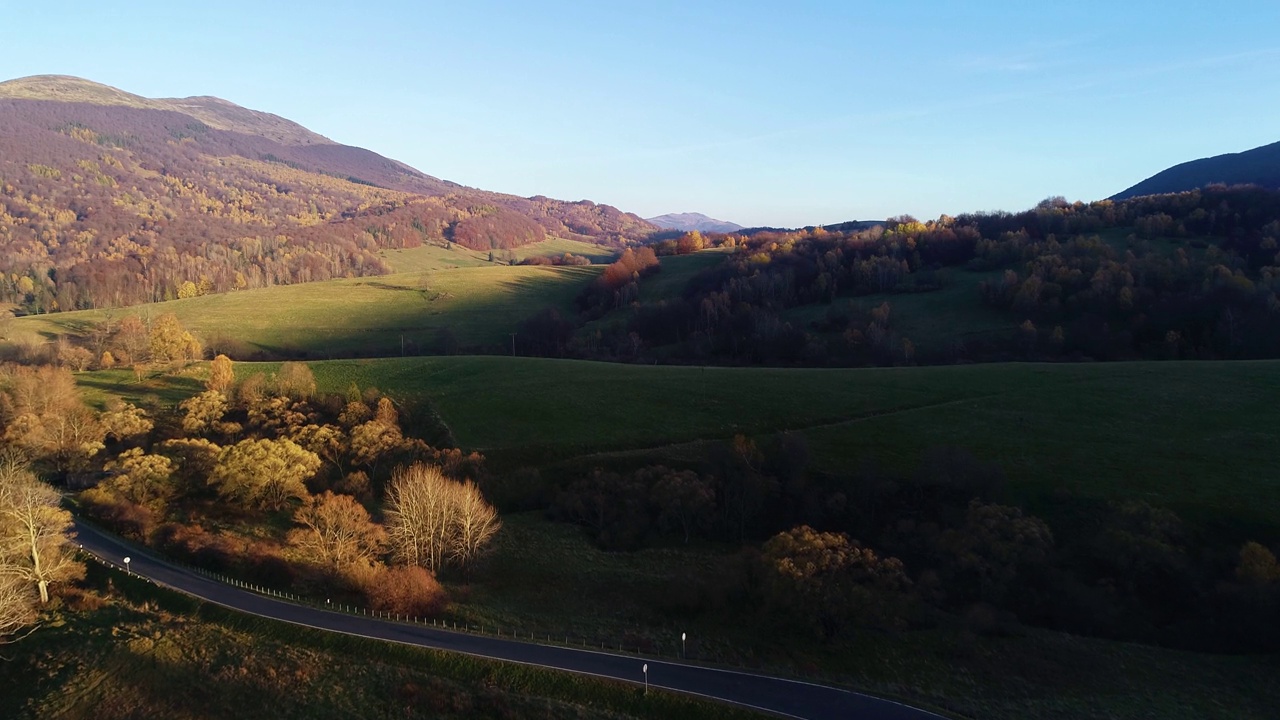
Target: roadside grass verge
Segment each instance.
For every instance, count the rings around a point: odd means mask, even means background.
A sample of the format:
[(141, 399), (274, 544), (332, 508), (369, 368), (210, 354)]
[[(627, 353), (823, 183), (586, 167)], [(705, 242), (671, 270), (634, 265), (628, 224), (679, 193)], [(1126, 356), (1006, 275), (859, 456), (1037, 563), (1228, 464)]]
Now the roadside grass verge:
[(96, 720), (144, 717), (207, 718), (491, 717), (500, 718), (662, 718), (679, 717), (733, 720), (759, 716), (736, 707), (654, 690), (646, 696), (637, 686), (578, 675), (318, 631), (240, 614), (129, 578), (91, 563), (88, 583), (110, 599), (93, 609), (60, 612), (58, 622), (8, 649), (9, 662), (0, 663), (0, 715), (7, 717), (92, 717)]

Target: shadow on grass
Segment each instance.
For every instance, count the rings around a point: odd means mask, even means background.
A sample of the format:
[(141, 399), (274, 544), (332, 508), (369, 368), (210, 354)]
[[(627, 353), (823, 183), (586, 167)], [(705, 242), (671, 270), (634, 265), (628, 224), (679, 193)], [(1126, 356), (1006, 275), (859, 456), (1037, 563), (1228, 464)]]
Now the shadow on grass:
[(144, 405), (149, 398), (153, 397), (167, 405), (174, 405), (204, 390), (204, 384), (196, 378), (168, 374), (146, 377), (139, 381), (131, 375), (126, 376), (122, 373), (107, 375), (100, 373), (79, 374), (76, 379), (78, 385), (89, 391), (91, 403), (101, 408), (105, 406), (108, 398), (117, 397), (135, 405)]

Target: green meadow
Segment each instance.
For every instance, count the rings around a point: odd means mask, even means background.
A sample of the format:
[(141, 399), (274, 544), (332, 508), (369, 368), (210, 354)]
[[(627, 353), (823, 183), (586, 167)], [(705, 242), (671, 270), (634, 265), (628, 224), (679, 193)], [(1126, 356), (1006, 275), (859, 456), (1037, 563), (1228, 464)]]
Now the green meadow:
[[(488, 253), (469, 249), (457, 244), (447, 248), (439, 245), (425, 244), (416, 248), (383, 250), (380, 254), (396, 273), (422, 272), (457, 268), (495, 266), (499, 264), (495, 261), (490, 262)], [(618, 253), (614, 249), (591, 243), (550, 236), (547, 240), (518, 247), (511, 251), (517, 261), (532, 257), (559, 257), (569, 253), (588, 258), (594, 264), (608, 264)]]
[[(576, 471), (618, 460), (698, 465), (711, 446), (742, 434), (765, 440), (779, 432), (801, 432), (809, 445), (815, 471), (836, 475), (853, 473), (868, 460), (894, 472), (910, 472), (929, 448), (955, 445), (1004, 468), (1013, 497), (1034, 503), (1062, 493), (1094, 499), (1138, 499), (1171, 508), (1188, 518), (1252, 529), (1280, 530), (1280, 486), (1272, 462), (1280, 431), (1274, 422), (1274, 398), (1280, 397), (1280, 362), (1155, 362), (1088, 364), (1013, 364), (857, 369), (716, 368), (628, 365), (556, 359), (465, 356), (316, 362), (311, 364), (322, 390), (343, 391), (353, 383), (401, 398), (427, 399), (464, 448), (483, 451), (500, 470), (527, 465)], [(99, 403), (107, 394), (138, 398), (151, 393), (173, 401), (200, 388), (198, 376), (159, 376), (138, 382), (130, 371), (82, 373), (79, 380)], [(275, 371), (276, 364), (237, 363), (238, 374)]]
[(440, 332), (448, 328), (458, 349), (501, 350), (520, 321), (549, 306), (569, 312), (574, 297), (601, 271), (599, 267), (495, 266), (418, 272), (282, 286), (198, 297), (112, 311), (83, 311), (23, 317), (13, 321), (8, 340), (42, 341), (66, 334), (82, 334), (94, 323), (131, 314), (155, 316), (171, 311), (210, 348), (239, 357), (329, 357), (416, 354), (446, 351)]

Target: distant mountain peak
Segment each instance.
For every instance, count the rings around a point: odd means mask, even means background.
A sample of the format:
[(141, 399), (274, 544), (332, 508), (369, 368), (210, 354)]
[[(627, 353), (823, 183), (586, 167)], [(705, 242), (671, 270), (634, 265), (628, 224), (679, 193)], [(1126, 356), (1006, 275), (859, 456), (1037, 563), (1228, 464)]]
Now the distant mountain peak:
[(664, 229), (685, 231), (716, 232), (733, 232), (743, 229), (741, 225), (731, 222), (712, 218), (701, 213), (691, 212), (684, 213), (670, 213), (646, 219), (647, 221)]

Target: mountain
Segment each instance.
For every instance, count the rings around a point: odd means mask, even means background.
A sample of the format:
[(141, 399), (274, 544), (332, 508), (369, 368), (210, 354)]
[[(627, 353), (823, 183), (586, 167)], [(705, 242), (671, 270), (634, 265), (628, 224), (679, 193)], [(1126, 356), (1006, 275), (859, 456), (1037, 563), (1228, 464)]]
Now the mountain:
[(1113, 196), (1111, 200), (1119, 200), (1137, 196), (1187, 191), (1218, 183), (1229, 185), (1248, 184), (1261, 186), (1270, 189), (1280, 189), (1280, 141), (1243, 152), (1226, 154), (1186, 162), (1167, 169)]
[(715, 219), (700, 213), (673, 213), (645, 219), (650, 223), (664, 229), (672, 230), (728, 233), (743, 229), (743, 226), (731, 222)]
[(588, 201), (567, 202), (539, 196), (525, 198), (460, 186), (365, 149), (339, 144), (290, 120), (209, 96), (152, 100), (78, 77), (43, 75), (0, 83), (0, 303), (11, 302), (28, 312), (126, 305), (175, 297), (188, 282), (201, 293), (389, 272), (378, 253), (383, 249), (455, 243), (481, 252), (512, 248), (553, 236), (613, 244), (643, 239), (659, 229), (635, 215)]
[(195, 118), (212, 128), (261, 136), (286, 145), (335, 144), (332, 140), (310, 131), (298, 124), (272, 114), (250, 110), (221, 99), (207, 96), (176, 99), (149, 99), (111, 87), (70, 76), (56, 75), (39, 75), (0, 83), (0, 98), (39, 100), (50, 100), (179, 112)]

